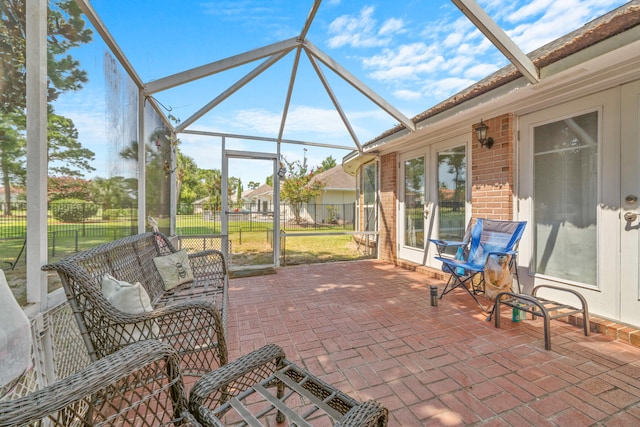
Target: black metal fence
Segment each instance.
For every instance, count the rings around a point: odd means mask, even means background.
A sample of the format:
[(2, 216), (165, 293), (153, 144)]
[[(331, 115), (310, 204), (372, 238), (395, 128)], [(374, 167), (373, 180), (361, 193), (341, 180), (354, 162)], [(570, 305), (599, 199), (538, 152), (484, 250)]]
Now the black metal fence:
[[(48, 210), (48, 226), (49, 254), (53, 257), (63, 256), (109, 240), (115, 240), (138, 232), (137, 206), (132, 205), (115, 207), (87, 202), (65, 204), (51, 203)], [(285, 231), (355, 231), (355, 202), (346, 204), (304, 204), (296, 206), (282, 204), (280, 208), (280, 228)], [(0, 202), (0, 261), (5, 263), (3, 267), (13, 264), (20, 258), (27, 232), (26, 215), (26, 202), (16, 202), (9, 205)], [(212, 211), (205, 205), (192, 205), (179, 206), (177, 220), (177, 234), (181, 236), (200, 235), (216, 235), (221, 233), (221, 216), (219, 211)], [(229, 234), (238, 233), (264, 232), (267, 240), (272, 239), (273, 227), (273, 206), (264, 203), (259, 205), (255, 204), (245, 204), (242, 209), (235, 209), (229, 212)]]
[[(280, 228), (285, 231), (304, 230), (342, 230), (353, 231), (355, 227), (355, 202), (346, 204), (304, 204), (297, 206), (286, 204), (280, 205)], [(178, 215), (177, 235), (205, 234), (210, 233), (215, 234), (221, 232), (221, 211), (211, 210), (206, 204), (180, 205), (178, 211), (183, 213)], [(265, 231), (273, 228), (273, 219), (274, 211), (272, 205), (245, 204), (242, 208), (238, 208), (227, 212), (229, 220), (228, 225), (230, 233), (260, 231)]]

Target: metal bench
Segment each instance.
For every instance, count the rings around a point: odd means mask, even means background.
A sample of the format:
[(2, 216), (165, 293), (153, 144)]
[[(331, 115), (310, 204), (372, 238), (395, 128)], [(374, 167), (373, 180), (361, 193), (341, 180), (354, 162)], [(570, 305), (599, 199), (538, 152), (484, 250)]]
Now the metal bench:
[[(542, 317), (544, 322), (544, 330), (545, 350), (551, 350), (550, 325), (550, 320), (566, 317), (576, 314), (581, 313), (583, 318), (583, 327), (585, 336), (589, 336), (590, 332), (588, 306), (584, 297), (576, 291), (555, 286), (542, 284), (535, 287), (532, 291), (531, 295), (508, 292), (502, 292), (497, 295), (493, 314), (496, 328), (500, 328), (500, 307), (504, 305), (532, 314), (532, 318), (538, 317)], [(537, 296), (537, 291), (542, 288), (546, 288), (570, 293), (577, 297), (580, 303), (581, 307), (579, 308)]]

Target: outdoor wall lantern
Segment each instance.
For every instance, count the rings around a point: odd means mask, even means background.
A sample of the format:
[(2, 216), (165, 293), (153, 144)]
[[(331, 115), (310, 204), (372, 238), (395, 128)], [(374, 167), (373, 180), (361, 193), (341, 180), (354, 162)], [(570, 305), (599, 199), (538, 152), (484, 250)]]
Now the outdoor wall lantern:
[(278, 175), (281, 179), (285, 177), (286, 173), (286, 168), (285, 168), (283, 163), (281, 161), (280, 166), (280, 167), (278, 171)]
[(489, 150), (493, 145), (494, 141), (492, 137), (487, 138), (488, 126), (484, 123), (482, 118), (480, 123), (475, 129), (476, 137), (481, 145), (481, 146), (485, 147)]

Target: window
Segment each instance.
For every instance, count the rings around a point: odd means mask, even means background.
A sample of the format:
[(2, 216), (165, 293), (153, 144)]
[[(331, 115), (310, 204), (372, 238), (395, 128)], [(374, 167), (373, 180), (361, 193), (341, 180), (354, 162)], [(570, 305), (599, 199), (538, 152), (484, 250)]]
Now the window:
[[(465, 210), (466, 192), (466, 155), (465, 146), (459, 146), (454, 148), (438, 152), (437, 156), (438, 162), (437, 175), (438, 173), (438, 198), (439, 238), (445, 240), (461, 241), (464, 237), (466, 226)], [(456, 248), (450, 247), (448, 253), (455, 253)]]
[(598, 111), (585, 114), (539, 126), (534, 129), (534, 219), (535, 265), (536, 273), (554, 277), (592, 285), (597, 285), (597, 214), (598, 156)]

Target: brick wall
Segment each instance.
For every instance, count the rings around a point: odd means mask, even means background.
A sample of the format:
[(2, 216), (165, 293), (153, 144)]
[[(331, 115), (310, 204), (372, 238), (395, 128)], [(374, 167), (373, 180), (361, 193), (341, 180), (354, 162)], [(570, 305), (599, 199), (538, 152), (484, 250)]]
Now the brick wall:
[(387, 155), (382, 156), (380, 160), (380, 201), (379, 224), (379, 258), (383, 260), (395, 263), (397, 256), (396, 245), (397, 211), (396, 207), (397, 193), (397, 177), (398, 173), (397, 162), (397, 153), (392, 153)]
[(473, 128), (476, 124), (469, 130), (473, 133), (472, 142), (471, 170), (472, 180), (471, 188), (472, 202), (472, 216), (501, 220), (512, 220), (513, 204), (514, 146), (513, 127), (514, 119), (511, 113), (483, 121), (490, 127), (486, 136), (494, 138), (493, 148), (489, 149), (480, 146), (476, 138)]

